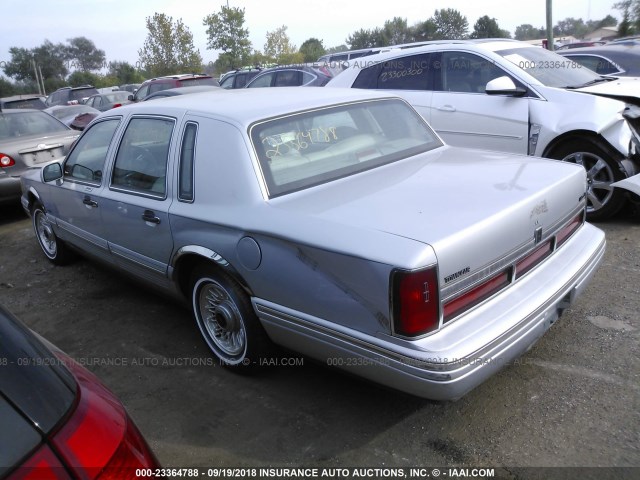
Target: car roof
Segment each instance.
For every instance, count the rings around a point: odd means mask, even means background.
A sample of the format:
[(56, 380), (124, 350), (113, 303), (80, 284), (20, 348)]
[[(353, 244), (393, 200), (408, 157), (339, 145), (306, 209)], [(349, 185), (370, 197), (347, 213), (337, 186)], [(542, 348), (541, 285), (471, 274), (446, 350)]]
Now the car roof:
[[(324, 107), (330, 105), (381, 98), (398, 97), (381, 92), (352, 89), (307, 88), (301, 96), (300, 87), (281, 87), (272, 89), (267, 95), (263, 89), (240, 89), (229, 91), (222, 88), (206, 92), (168, 97), (159, 102), (142, 102), (126, 107), (131, 114), (144, 113), (179, 115), (186, 112), (209, 115), (224, 118), (235, 123), (247, 126), (257, 121), (290, 113)], [(117, 112), (105, 112), (101, 117), (112, 116)]]

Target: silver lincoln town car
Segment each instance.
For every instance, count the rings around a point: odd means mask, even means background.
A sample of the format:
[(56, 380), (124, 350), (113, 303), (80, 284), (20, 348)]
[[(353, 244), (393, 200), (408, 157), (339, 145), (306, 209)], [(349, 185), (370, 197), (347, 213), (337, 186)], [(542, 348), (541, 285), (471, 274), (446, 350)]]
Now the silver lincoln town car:
[(605, 252), (604, 232), (585, 222), (586, 171), (579, 165), (534, 157), (445, 146), (429, 126), (403, 99), (379, 92), (336, 89), (279, 88), (200, 93), (142, 103), (103, 113), (85, 130), (64, 161), (51, 163), (22, 177), (22, 206), (29, 212), (42, 251), (55, 265), (67, 262), (75, 251), (100, 259), (159, 288), (187, 299), (205, 342), (221, 363), (235, 369), (251, 368), (265, 357), (274, 343), (402, 391), (432, 399), (457, 399), (527, 350), (553, 324), (587, 284)]

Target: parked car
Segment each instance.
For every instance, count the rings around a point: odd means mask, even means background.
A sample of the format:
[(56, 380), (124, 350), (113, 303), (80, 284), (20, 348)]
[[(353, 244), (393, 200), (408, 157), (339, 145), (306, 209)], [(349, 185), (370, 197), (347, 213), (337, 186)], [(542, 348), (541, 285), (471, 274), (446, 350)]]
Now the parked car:
[(134, 93), (140, 88), (141, 84), (137, 83), (133, 83), (135, 84), (127, 84), (121, 85), (119, 86), (119, 90), (123, 91), (127, 91), (131, 93)]
[(30, 330), (4, 308), (0, 307), (0, 398), (0, 410), (2, 414), (2, 426), (0, 433), (0, 477), (8, 480), (28, 478), (129, 478), (135, 469), (152, 469), (160, 467), (154, 454), (119, 400), (98, 378), (74, 360)]
[(49, 107), (59, 105), (71, 105), (84, 103), (90, 96), (99, 93), (97, 89), (90, 85), (85, 85), (78, 87), (63, 87), (50, 94), (47, 98), (45, 104)]
[(204, 85), (215, 86), (219, 86), (219, 83), (211, 76), (200, 74), (180, 74), (155, 78), (145, 81), (135, 93), (128, 98), (134, 102), (141, 101), (150, 94), (159, 91), (178, 87)]
[(114, 91), (112, 92), (93, 95), (86, 100), (85, 104), (94, 108), (100, 111), (104, 111), (115, 108), (132, 103), (129, 99), (130, 93), (126, 91)]
[(640, 76), (640, 45), (634, 46), (625, 46), (612, 44), (600, 47), (588, 47), (556, 52), (559, 54), (576, 62), (580, 65), (593, 71), (600, 75), (621, 76), (631, 76), (636, 77)]
[(559, 51), (579, 48), (586, 47), (599, 46), (608, 43), (604, 41), (583, 41), (581, 42), (577, 42), (569, 43), (556, 47), (554, 51)]
[(250, 80), (260, 73), (264, 69), (260, 68), (244, 68), (229, 72), (227, 72), (220, 80), (220, 86), (225, 89), (233, 89), (244, 88)]
[(10, 109), (0, 112), (0, 204), (17, 203), (20, 197), (20, 175), (31, 168), (39, 168), (64, 156), (73, 142), (78, 136), (78, 132), (71, 130), (61, 122), (41, 110), (15, 109)]
[(259, 367), (268, 357), (272, 342), (400, 390), (433, 399), (457, 399), (528, 349), (558, 318), (584, 288), (604, 254), (605, 240), (602, 231), (584, 222), (586, 179), (585, 169), (566, 162), (446, 146), (407, 102), (383, 93), (341, 89), (318, 89), (278, 88), (269, 93), (249, 89), (178, 96), (103, 113), (86, 129), (64, 161), (24, 175), (22, 205), (32, 218), (35, 235), (46, 258), (61, 265), (79, 250), (187, 301), (206, 344), (222, 364), (234, 369)]
[(79, 128), (78, 117), (82, 119), (92, 119), (100, 113), (100, 111), (90, 106), (82, 104), (76, 105), (61, 105), (47, 108), (43, 111), (53, 116), (69, 127), (79, 130), (81, 130), (85, 127)]
[(319, 65), (297, 65), (279, 66), (265, 69), (248, 82), (245, 88), (278, 87), (307, 86), (324, 86), (331, 79), (338, 69), (337, 65), (333, 67), (317, 64)]
[(584, 166), (588, 173), (588, 213), (591, 220), (605, 219), (617, 212), (623, 205), (628, 195), (626, 190), (613, 187), (617, 182), (632, 176), (630, 182), (640, 186), (640, 177), (635, 176), (640, 170), (640, 101), (637, 81), (604, 78), (551, 51), (513, 40), (477, 40), (473, 41), (444, 41), (400, 51), (393, 51), (352, 61), (351, 66), (329, 83), (327, 87), (350, 87), (364, 89), (379, 89), (402, 96), (416, 108), (446, 142), (452, 145), (475, 147), (491, 150), (541, 156), (572, 162)]
[(207, 85), (200, 85), (198, 86), (194, 86), (180, 87), (159, 91), (151, 94), (144, 98), (143, 101), (153, 100), (163, 98), (171, 97), (179, 95), (183, 95), (187, 94), (208, 92), (213, 91), (218, 91), (222, 90), (220, 87)]
[(41, 110), (46, 108), (45, 100), (43, 96), (36, 94), (23, 94), (0, 98), (0, 112), (4, 109), (36, 109)]

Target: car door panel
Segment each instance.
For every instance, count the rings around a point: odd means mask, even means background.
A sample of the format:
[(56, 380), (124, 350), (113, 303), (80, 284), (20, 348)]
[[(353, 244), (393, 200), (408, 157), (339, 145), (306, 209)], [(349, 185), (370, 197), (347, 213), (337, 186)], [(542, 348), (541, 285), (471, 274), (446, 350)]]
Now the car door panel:
[(171, 140), (175, 123), (174, 118), (142, 116), (132, 118), (127, 125), (115, 158), (110, 178), (109, 188), (105, 190), (102, 200), (102, 219), (107, 228), (106, 237), (115, 263), (135, 274), (159, 283), (164, 283), (173, 245), (168, 213), (171, 202), (171, 184), (167, 180), (168, 162), (171, 155)]

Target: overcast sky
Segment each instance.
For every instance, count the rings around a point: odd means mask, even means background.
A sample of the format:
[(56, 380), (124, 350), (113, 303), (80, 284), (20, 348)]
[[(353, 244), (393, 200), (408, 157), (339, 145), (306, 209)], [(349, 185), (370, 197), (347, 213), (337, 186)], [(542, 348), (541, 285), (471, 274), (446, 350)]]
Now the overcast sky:
[[(0, 13), (2, 32), (0, 39), (0, 67), (11, 58), (8, 51), (10, 47), (34, 48), (49, 40), (54, 43), (64, 42), (70, 38), (84, 36), (93, 41), (96, 47), (105, 51), (107, 61), (126, 61), (134, 65), (138, 60), (138, 50), (142, 47), (147, 34), (145, 19), (157, 12), (164, 13), (176, 20), (180, 18), (193, 34), (195, 47), (199, 49), (205, 63), (216, 60), (218, 54), (206, 48), (206, 29), (202, 23), (204, 17), (211, 13), (218, 13), (225, 0), (155, 0), (151, 1), (97, 0), (0, 0)], [(545, 0), (508, 1), (504, 0), (381, 0), (228, 0), (229, 6), (245, 8), (245, 25), (249, 30), (253, 48), (263, 50), (266, 33), (284, 25), (293, 44), (298, 47), (307, 39), (313, 37), (322, 40), (325, 48), (344, 44), (348, 35), (361, 28), (370, 29), (383, 26), (384, 22), (396, 16), (407, 19), (409, 26), (432, 17), (436, 9), (454, 8), (467, 18), (470, 31), (478, 18), (487, 15), (496, 19), (500, 27), (514, 33), (517, 26), (525, 23), (541, 28), (546, 24)], [(587, 20), (599, 20), (610, 14), (620, 19), (619, 11), (613, 9), (614, 0), (554, 0), (553, 5), (553, 23), (571, 17)]]

